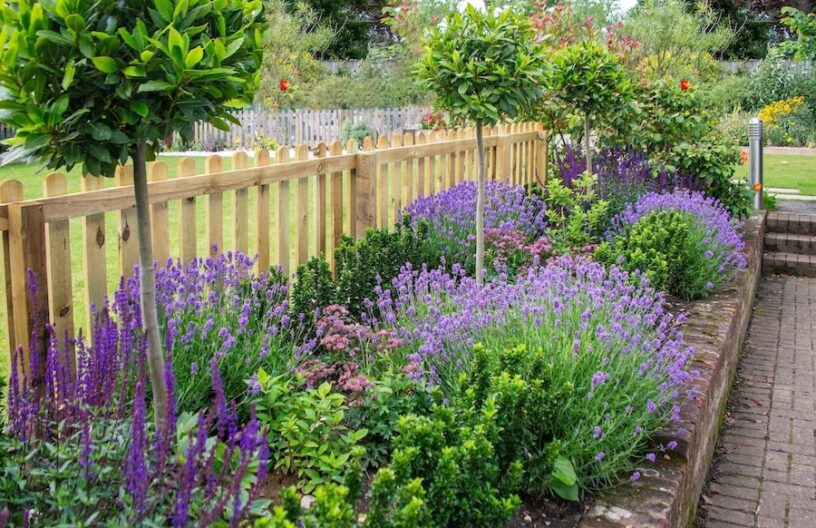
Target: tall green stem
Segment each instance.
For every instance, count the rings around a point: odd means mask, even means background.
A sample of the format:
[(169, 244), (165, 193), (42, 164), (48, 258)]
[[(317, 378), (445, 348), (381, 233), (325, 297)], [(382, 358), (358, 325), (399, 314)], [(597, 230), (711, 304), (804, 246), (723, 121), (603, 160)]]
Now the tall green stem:
[(485, 250), (484, 209), (486, 198), (486, 161), (483, 132), (483, 126), (481, 121), (476, 120), (476, 135), (478, 158), (477, 202), (476, 221), (476, 280), (479, 285), (484, 284), (484, 258)]
[(590, 132), (591, 134), (590, 125), (590, 117), (589, 113), (585, 113), (584, 120), (584, 127), (585, 149), (585, 153), (587, 164), (587, 171), (592, 174), (592, 156), (591, 145)]
[(166, 425), (167, 415), (168, 392), (164, 375), (165, 364), (162, 349), (156, 302), (155, 269), (152, 245), (151, 224), (147, 186), (146, 145), (143, 140), (137, 144), (134, 160), (134, 188), (137, 216), (140, 265), (140, 298), (142, 322), (147, 341), (147, 362), (153, 397), (153, 410), (157, 431), (163, 431)]

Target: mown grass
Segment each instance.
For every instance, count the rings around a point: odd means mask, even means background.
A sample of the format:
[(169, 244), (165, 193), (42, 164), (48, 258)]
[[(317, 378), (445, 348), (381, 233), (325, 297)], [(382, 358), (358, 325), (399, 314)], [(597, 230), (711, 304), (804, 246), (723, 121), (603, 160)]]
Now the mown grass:
[[(765, 187), (796, 189), (806, 195), (816, 195), (816, 155), (764, 154), (764, 183)], [(747, 173), (747, 165), (737, 166), (737, 175), (744, 177)]]
[[(83, 226), (81, 218), (71, 220), (71, 266), (73, 274), (74, 319), (76, 328), (88, 328), (88, 313), (86, 301), (83, 255)], [(34, 165), (14, 164), (0, 167), (0, 180), (13, 178), (22, 181), (26, 200), (42, 197), (42, 179), (49, 172), (40, 170)], [(109, 293), (116, 288), (120, 276), (118, 260), (117, 231), (119, 220), (119, 213), (107, 213), (106, 218), (107, 285)], [(6, 376), (8, 372), (9, 356), (6, 306), (4, 300), (0, 305), (0, 376)], [(206, 254), (206, 206), (203, 197), (197, 199), (197, 225), (198, 255)], [(296, 217), (297, 184), (290, 184), (290, 258), (296, 258), (297, 244)], [(232, 226), (233, 192), (226, 192), (224, 196), (224, 247), (234, 248)], [(179, 199), (169, 203), (169, 223), (171, 247), (171, 255), (178, 255)], [(278, 262), (274, 238), (277, 228), (277, 189), (272, 185), (270, 193), (270, 204), (271, 262)], [(249, 219), (248, 226), (249, 254), (254, 255), (257, 251), (255, 238), (256, 222), (254, 217), (255, 205), (255, 193), (252, 189), (249, 193)], [(159, 159), (168, 165), (168, 179), (177, 177), (177, 164), (181, 157), (175, 156), (163, 156)], [(69, 192), (80, 192), (81, 174), (78, 169), (68, 173)], [(317, 254), (313, 226), (308, 225), (308, 234), (310, 245), (310, 254)], [(205, 157), (194, 157), (198, 174), (204, 173)], [(315, 178), (309, 178), (309, 197), (315, 197)], [(223, 170), (231, 169), (231, 159), (224, 158)], [(309, 218), (314, 206), (313, 199), (309, 199)], [(105, 187), (115, 186), (114, 181), (105, 181)], [(250, 166), (254, 163), (250, 157)]]

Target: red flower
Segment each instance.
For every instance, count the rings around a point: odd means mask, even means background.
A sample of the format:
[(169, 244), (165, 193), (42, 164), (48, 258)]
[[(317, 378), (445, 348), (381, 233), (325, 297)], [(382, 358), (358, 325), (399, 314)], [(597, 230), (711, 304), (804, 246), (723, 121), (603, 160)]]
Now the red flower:
[(681, 79), (680, 86), (681, 90), (685, 91), (686, 90), (690, 87), (690, 82), (687, 80), (683, 79), (682, 81)]
[(289, 81), (285, 79), (283, 79), (279, 81), (279, 85), (280, 91), (284, 92), (288, 90), (289, 86)]

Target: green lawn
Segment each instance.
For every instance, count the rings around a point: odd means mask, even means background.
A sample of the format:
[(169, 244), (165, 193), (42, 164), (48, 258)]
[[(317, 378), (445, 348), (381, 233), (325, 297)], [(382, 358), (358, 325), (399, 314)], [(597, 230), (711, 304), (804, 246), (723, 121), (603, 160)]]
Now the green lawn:
[[(72, 244), (71, 263), (73, 274), (73, 289), (75, 312), (75, 328), (87, 328), (87, 309), (85, 299), (83, 256), (81, 250), (83, 244), (81, 219), (73, 219), (70, 224)], [(14, 178), (23, 182), (25, 199), (39, 198), (42, 194), (42, 178), (48, 172), (38, 171), (36, 167), (21, 164), (0, 167), (0, 180)], [(107, 213), (106, 218), (106, 234), (107, 246), (107, 269), (108, 291), (114, 291), (119, 278), (117, 244), (118, 213)], [(0, 306), (0, 376), (7, 375), (8, 364), (7, 323), (5, 301)], [(178, 255), (178, 242), (179, 200), (170, 201), (169, 209), (171, 254)], [(296, 211), (297, 185), (290, 185), (290, 224), (291, 258), (296, 258)], [(224, 195), (224, 247), (232, 247), (232, 191)], [(204, 198), (199, 198), (197, 208), (198, 255), (205, 253), (206, 221)], [(256, 254), (254, 208), (255, 194), (252, 190), (249, 194), (249, 254)], [(277, 192), (273, 185), (270, 195), (270, 234), (276, 233), (277, 215), (274, 205), (277, 201)], [(176, 178), (178, 157), (165, 156), (160, 159), (168, 164), (168, 177)], [(74, 170), (69, 175), (69, 192), (80, 191), (80, 171)], [(203, 173), (205, 157), (195, 157), (198, 173)], [(314, 231), (309, 229), (310, 254), (315, 254)], [(273, 239), (271, 243), (271, 262), (277, 262), (275, 244)], [(312, 176), (310, 180), (309, 196), (314, 196), (315, 180)], [(228, 171), (231, 165), (229, 159), (225, 158), (223, 168)], [(114, 186), (114, 181), (106, 181), (106, 186)], [(310, 199), (310, 211), (313, 206)], [(249, 164), (254, 163), (250, 157)]]
[[(803, 194), (816, 195), (816, 156), (806, 155), (765, 154), (764, 159), (764, 187), (786, 188), (797, 189)], [(737, 174), (743, 176), (747, 174), (747, 165), (737, 167)]]

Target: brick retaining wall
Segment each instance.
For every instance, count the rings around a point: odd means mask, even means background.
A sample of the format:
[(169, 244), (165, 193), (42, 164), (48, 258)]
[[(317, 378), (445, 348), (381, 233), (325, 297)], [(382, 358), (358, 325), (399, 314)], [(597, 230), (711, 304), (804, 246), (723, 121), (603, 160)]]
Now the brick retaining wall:
[(756, 213), (746, 222), (745, 237), (748, 267), (739, 274), (735, 284), (707, 300), (689, 304), (687, 321), (683, 329), (686, 343), (695, 349), (694, 369), (699, 370), (701, 376), (693, 383), (698, 391), (696, 398), (683, 405), (681, 413), (680, 433), (669, 431), (658, 435), (654, 442), (666, 444), (671, 438), (678, 441), (678, 448), (671, 453), (671, 460), (664, 459), (638, 469), (642, 476), (639, 481), (626, 483), (593, 501), (580, 525), (581, 528), (620, 528), (653, 527), (682, 528), (688, 525), (693, 517), (712, 457), (735, 369), (750, 318), (761, 268), (765, 222), (765, 213)]

